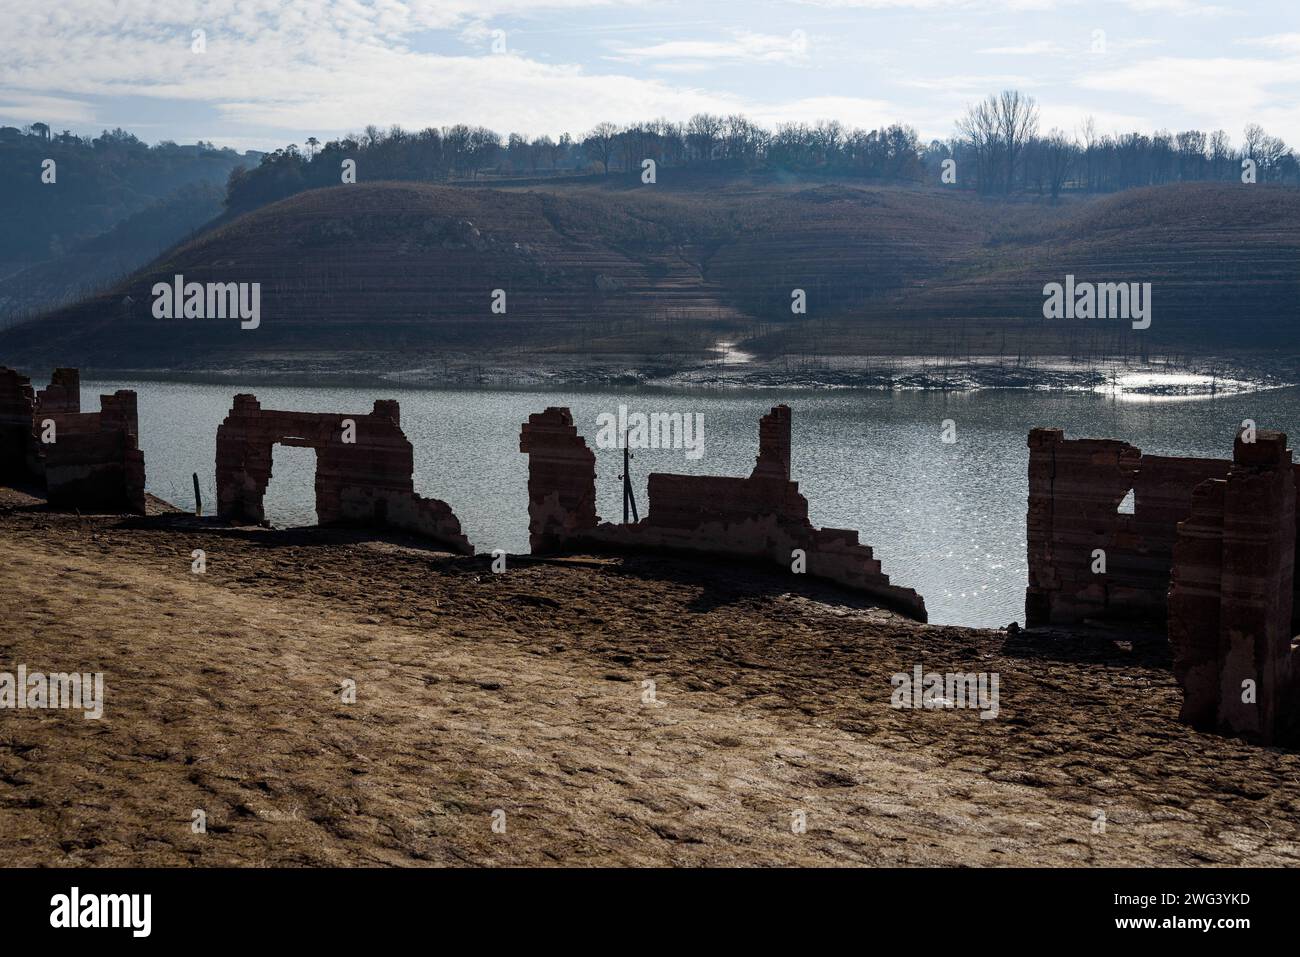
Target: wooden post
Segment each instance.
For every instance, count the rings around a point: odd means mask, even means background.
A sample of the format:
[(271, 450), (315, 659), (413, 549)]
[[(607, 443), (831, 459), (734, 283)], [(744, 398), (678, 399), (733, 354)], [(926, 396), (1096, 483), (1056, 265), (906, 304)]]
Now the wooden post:
[(623, 523), (628, 524), (629, 506), (634, 521), (639, 522), (639, 517), (630, 478), (630, 471), (629, 464), (632, 457), (627, 442), (627, 437), (625, 432), (624, 441), (624, 465), (622, 477), (623, 481)]

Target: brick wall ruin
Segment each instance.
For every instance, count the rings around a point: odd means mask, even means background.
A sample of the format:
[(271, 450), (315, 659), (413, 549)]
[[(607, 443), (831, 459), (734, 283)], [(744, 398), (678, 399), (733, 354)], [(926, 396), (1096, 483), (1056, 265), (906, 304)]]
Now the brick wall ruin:
[(1173, 649), (1175, 674), (1185, 693), (1181, 719), (1198, 727), (1270, 741), (1295, 737), (1297, 664), (1293, 619), (1296, 532), (1296, 470), (1285, 434), (1261, 430), (1250, 443), (1239, 434), (1234, 445), (1234, 460), (1225, 478), (1208, 480), (1195, 488), (1189, 517), (1180, 524), (1168, 600), (1169, 637)]
[[(1079, 623), (1087, 620), (1165, 623), (1173, 652), (1175, 674), (1185, 693), (1181, 719), (1199, 727), (1271, 741), (1296, 736), (1300, 707), (1294, 636), (1298, 627), (1296, 593), (1297, 505), (1300, 483), (1285, 434), (1267, 431), (1238, 434), (1232, 460), (1151, 456), (1116, 440), (1065, 440), (1060, 429), (1034, 429), (1030, 434), (1028, 537), (1029, 585), (1026, 594), (1026, 621), (1030, 627)], [(1133, 515), (1116, 511), (1128, 490), (1135, 492)], [(1105, 572), (1094, 571), (1096, 549), (1105, 554)]]
[(805, 552), (807, 574), (856, 589), (923, 622), (926, 618), (924, 599), (913, 590), (892, 585), (869, 547), (859, 544), (855, 530), (817, 529), (809, 523), (807, 502), (790, 479), (790, 409), (782, 404), (760, 419), (760, 448), (755, 467), (749, 478), (707, 477), (653, 473), (648, 478), (648, 508), (645, 518), (634, 524), (601, 523), (595, 509), (595, 456), (575, 427), (569, 409), (553, 407), (531, 416), (521, 430), (520, 451), (529, 455), (530, 546), (534, 552), (584, 549), (639, 549), (692, 552), (769, 561), (790, 570), (794, 549)]
[(43, 445), (45, 483), (50, 504), (62, 508), (101, 509), (112, 511), (122, 509), (138, 514), (145, 514), (145, 466), (143, 453), (138, 446), (137, 394), (130, 390), (120, 390), (113, 394), (100, 397), (101, 411), (97, 413), (37, 413), (37, 423), (53, 420), (57, 438), (55, 442)]
[(55, 507), (87, 510), (126, 511), (145, 514), (145, 458), (139, 446), (136, 392), (122, 389), (110, 396), (101, 396), (100, 412), (80, 412), (80, 385), (78, 369), (55, 369), (50, 386), (34, 393), (29, 379), (8, 368), (0, 368), (0, 472), (9, 477), (44, 483), (49, 503)]
[(35, 399), (29, 379), (6, 367), (0, 367), (0, 472), (6, 480), (21, 480), (29, 478), (31, 471), (28, 460), (33, 442), (33, 418)]
[(80, 412), (80, 385), (79, 370), (74, 368), (58, 368), (53, 371), (50, 385), (36, 393), (35, 410), (37, 414), (67, 414)]
[[(413, 447), (400, 428), (400, 410), (396, 400), (377, 400), (371, 413), (354, 415), (263, 410), (254, 395), (237, 394), (230, 412), (218, 429), (216, 454), (217, 516), (231, 522), (264, 523), (263, 498), (272, 473), (272, 451), (275, 444), (313, 448), (318, 453), (315, 485), (317, 518), (321, 525), (362, 524), (392, 527), (427, 537), (463, 554), (472, 555), (474, 550), (463, 534), (459, 520), (445, 502), (416, 495), (413, 482)], [(346, 422), (351, 421), (354, 441), (347, 443)]]
[[(1025, 613), (1027, 626), (1080, 623), (1087, 619), (1164, 622), (1177, 524), (1190, 513), (1192, 489), (1207, 479), (1225, 477), (1230, 463), (1217, 459), (1153, 457), (1126, 443), (1107, 439), (1065, 440), (1062, 430), (1037, 428), (1029, 433), (1029, 503), (1027, 520), (1028, 582)], [(1120, 514), (1119, 507), (1129, 490), (1134, 493), (1134, 514)], [(1095, 550), (1104, 552), (1105, 574), (1093, 572)]]

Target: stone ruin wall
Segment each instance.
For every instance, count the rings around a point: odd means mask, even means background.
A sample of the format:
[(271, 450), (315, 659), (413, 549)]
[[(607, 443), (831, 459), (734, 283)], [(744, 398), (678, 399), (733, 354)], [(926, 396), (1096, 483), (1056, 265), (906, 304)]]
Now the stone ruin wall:
[[(136, 392), (122, 389), (110, 396), (101, 396), (100, 412), (80, 412), (80, 383), (78, 369), (56, 368), (49, 387), (33, 393), (29, 378), (0, 366), (0, 471), (8, 478), (43, 483), (51, 506), (72, 509), (145, 512), (145, 464), (139, 441)], [(55, 442), (41, 442), (45, 420), (53, 421)]]
[(926, 621), (925, 601), (914, 590), (892, 585), (869, 547), (859, 544), (857, 531), (815, 528), (809, 523), (807, 502), (790, 479), (790, 408), (781, 404), (760, 420), (760, 448), (755, 467), (749, 478), (707, 477), (653, 473), (648, 478), (648, 507), (644, 519), (632, 524), (601, 523), (595, 509), (595, 455), (577, 431), (568, 409), (554, 407), (530, 416), (521, 431), (520, 451), (529, 455), (530, 546), (535, 553), (581, 549), (681, 551), (769, 561), (789, 570), (795, 548), (805, 551), (807, 574), (858, 590), (918, 620)]
[[(1284, 434), (1260, 430), (1252, 443), (1236, 437), (1233, 460), (1151, 456), (1116, 440), (1065, 440), (1060, 429), (1034, 429), (1030, 434), (1028, 535), (1029, 583), (1026, 595), (1026, 622), (1030, 627), (1079, 624), (1085, 621), (1164, 623), (1174, 655), (1175, 674), (1185, 693), (1182, 719), (1198, 727), (1270, 741), (1295, 735), (1297, 715), (1296, 630), (1296, 515), (1300, 481)], [(1130, 488), (1136, 495), (1133, 515), (1119, 514), (1118, 505)], [(1092, 572), (1094, 549), (1106, 552), (1106, 573)], [(1242, 701), (1243, 681), (1254, 682), (1255, 701)]]
[[(475, 553), (453, 511), (445, 502), (416, 495), (413, 480), (413, 447), (400, 428), (400, 408), (395, 400), (377, 400), (370, 414), (311, 413), (264, 410), (253, 394), (236, 395), (230, 413), (218, 428), (216, 456), (217, 512), (222, 520), (260, 524), (265, 521), (263, 499), (271, 474), (273, 448), (275, 444), (316, 449), (317, 457), (315, 484), (317, 518), (320, 525), (371, 525), (394, 528), (432, 539), (461, 554)], [(344, 421), (351, 419), (355, 426), (355, 443), (344, 442)]]

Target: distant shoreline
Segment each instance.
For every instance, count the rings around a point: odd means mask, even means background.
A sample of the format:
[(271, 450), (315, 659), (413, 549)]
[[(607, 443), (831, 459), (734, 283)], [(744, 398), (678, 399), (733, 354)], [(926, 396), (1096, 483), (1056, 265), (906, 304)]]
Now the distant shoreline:
[[(967, 393), (992, 389), (1055, 392), (1087, 392), (1148, 400), (1210, 398), (1287, 388), (1300, 382), (1295, 362), (1277, 359), (1261, 364), (1256, 356), (1249, 372), (1243, 359), (1199, 358), (1189, 362), (1158, 358), (1144, 363), (1119, 359), (1084, 363), (1065, 357), (1036, 357), (1030, 361), (992, 356), (954, 362), (942, 357), (829, 357), (672, 363), (630, 355), (624, 361), (575, 357), (548, 357), (544, 364), (502, 363), (449, 362), (436, 369), (429, 366), (382, 372), (375, 369), (344, 370), (328, 362), (306, 369), (300, 364), (233, 369), (140, 369), (82, 366), (83, 379), (151, 381), (243, 386), (287, 386), (548, 392), (569, 391), (707, 392), (828, 391)], [(34, 367), (22, 370), (39, 379), (51, 370)]]

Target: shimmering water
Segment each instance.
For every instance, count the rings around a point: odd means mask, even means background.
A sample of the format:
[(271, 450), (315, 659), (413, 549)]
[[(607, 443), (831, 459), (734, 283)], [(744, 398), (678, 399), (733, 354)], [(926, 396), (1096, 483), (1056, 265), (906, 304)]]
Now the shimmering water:
[[(589, 445), (594, 445), (599, 413), (616, 413), (621, 402), (633, 411), (703, 413), (705, 454), (693, 462), (680, 450), (637, 450), (632, 468), (639, 502), (644, 510), (646, 475), (653, 471), (743, 476), (750, 472), (757, 452), (757, 418), (779, 401), (791, 404), (793, 414), (793, 471), (817, 525), (858, 529), (893, 580), (923, 593), (933, 622), (996, 626), (1024, 619), (1027, 432), (1035, 425), (1063, 427), (1069, 437), (1115, 437), (1157, 454), (1228, 456), (1234, 431), (1244, 418), (1297, 435), (1300, 388), (1200, 400), (1133, 403), (1107, 395), (989, 390), (971, 393), (750, 392), (704, 393), (533, 392), (225, 386), (151, 382), (84, 382), (83, 409), (97, 408), (97, 395), (123, 387), (137, 390), (149, 491), (181, 506), (192, 507), (191, 473), (198, 471), (208, 513), (214, 507), (215, 432), (237, 391), (255, 391), (264, 408), (366, 413), (378, 397), (400, 400), (403, 429), (415, 447), (416, 491), (451, 504), (477, 550), (527, 551), (526, 457), (517, 451), (520, 423), (549, 405), (568, 405)], [(268, 518), (277, 525), (314, 524), (314, 451), (277, 447), (266, 502)], [(598, 510), (605, 519), (621, 518), (621, 451), (596, 449)], [(946, 418), (956, 423), (956, 443), (940, 440)]]

